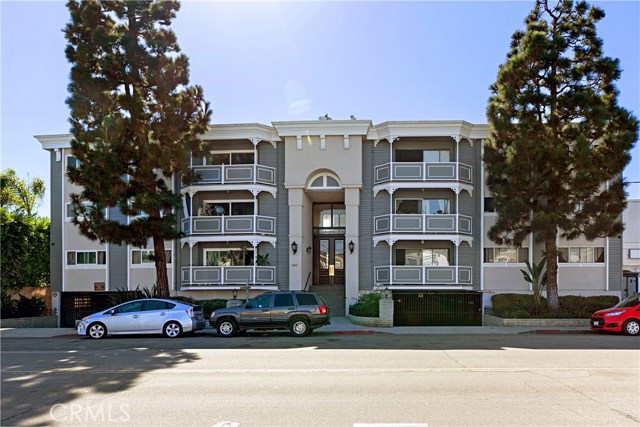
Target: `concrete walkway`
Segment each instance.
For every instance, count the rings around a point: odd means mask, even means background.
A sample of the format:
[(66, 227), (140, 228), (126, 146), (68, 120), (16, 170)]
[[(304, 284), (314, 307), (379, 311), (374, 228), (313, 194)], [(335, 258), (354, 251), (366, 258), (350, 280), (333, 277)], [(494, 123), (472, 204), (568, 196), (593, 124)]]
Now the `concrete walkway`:
[[(383, 333), (401, 335), (405, 334), (446, 335), (508, 334), (536, 333), (590, 333), (590, 328), (578, 326), (568, 327), (544, 327), (540, 326), (524, 327), (498, 327), (494, 326), (476, 327), (397, 327), (389, 328), (367, 327), (352, 324), (347, 317), (333, 317), (330, 325), (321, 328), (316, 331), (323, 333), (354, 334)], [(0, 338), (43, 338), (76, 335), (76, 330), (72, 328), (0, 328)], [(209, 333), (215, 332), (209, 326), (204, 332)]]

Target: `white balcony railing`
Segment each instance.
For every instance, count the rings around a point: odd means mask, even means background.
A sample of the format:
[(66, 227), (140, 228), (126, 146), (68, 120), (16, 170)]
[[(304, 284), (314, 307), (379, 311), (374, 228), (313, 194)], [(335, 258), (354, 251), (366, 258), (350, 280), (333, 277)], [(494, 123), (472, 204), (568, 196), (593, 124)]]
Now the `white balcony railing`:
[(400, 285), (415, 286), (442, 285), (472, 285), (472, 268), (464, 266), (401, 266), (392, 265), (390, 266), (374, 267), (374, 279), (376, 286)]
[(462, 234), (472, 234), (472, 218), (468, 216), (459, 214), (388, 214), (374, 217), (374, 234), (429, 234), (433, 233)]
[(389, 182), (426, 182), (430, 181), (451, 182), (472, 184), (472, 166), (458, 162), (440, 162), (436, 163), (416, 162), (390, 162), (375, 167), (374, 184), (381, 184)]
[(267, 266), (192, 266), (190, 267), (183, 267), (181, 271), (181, 282), (182, 286), (207, 286), (242, 285), (276, 285), (275, 271), (275, 267)]
[(275, 229), (276, 219), (273, 217), (258, 215), (230, 215), (228, 216), (200, 216), (184, 218), (181, 225), (182, 232), (191, 235), (201, 234), (214, 235), (229, 235), (250, 234), (275, 235)]
[(276, 186), (276, 181), (275, 168), (257, 164), (243, 164), (239, 165), (216, 165), (194, 166), (191, 169), (200, 177), (191, 185), (242, 184), (262, 184)]

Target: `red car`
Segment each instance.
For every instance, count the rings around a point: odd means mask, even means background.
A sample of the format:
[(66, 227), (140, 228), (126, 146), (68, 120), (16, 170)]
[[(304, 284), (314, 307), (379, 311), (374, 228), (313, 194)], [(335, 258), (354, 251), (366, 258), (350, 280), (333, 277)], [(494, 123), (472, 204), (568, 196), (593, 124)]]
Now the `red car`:
[(600, 310), (594, 313), (591, 318), (591, 326), (592, 330), (603, 330), (617, 332), (622, 332), (627, 335), (640, 335), (640, 293), (635, 293), (611, 308)]

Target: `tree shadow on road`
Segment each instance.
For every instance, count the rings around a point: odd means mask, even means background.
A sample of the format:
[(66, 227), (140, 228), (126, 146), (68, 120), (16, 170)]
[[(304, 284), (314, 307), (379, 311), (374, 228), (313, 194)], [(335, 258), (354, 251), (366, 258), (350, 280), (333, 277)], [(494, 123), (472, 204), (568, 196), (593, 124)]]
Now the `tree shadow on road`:
[[(144, 346), (145, 338), (109, 338), (99, 341), (77, 338), (62, 337), (42, 339), (2, 339), (2, 388), (0, 425), (5, 426), (49, 425), (74, 423), (87, 425), (93, 422), (104, 424), (111, 420), (123, 420), (127, 417), (126, 408), (114, 407), (100, 407), (101, 400), (134, 387), (139, 383), (142, 374), (189, 364), (199, 359), (196, 353), (179, 348), (191, 338), (166, 339), (155, 338), (158, 345)], [(168, 349), (162, 344), (171, 341)], [(91, 401), (83, 398), (90, 395)], [(30, 348), (25, 350), (27, 344)]]

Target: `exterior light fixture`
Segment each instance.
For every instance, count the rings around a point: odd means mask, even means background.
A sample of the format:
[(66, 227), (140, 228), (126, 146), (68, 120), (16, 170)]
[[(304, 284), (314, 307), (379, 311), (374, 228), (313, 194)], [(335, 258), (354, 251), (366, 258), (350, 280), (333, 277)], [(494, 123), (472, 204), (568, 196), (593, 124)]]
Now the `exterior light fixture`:
[(298, 247), (298, 245), (295, 241), (291, 244), (291, 248), (294, 255), (297, 253)]
[(232, 291), (232, 295), (234, 300), (237, 299), (238, 293), (238, 289), (236, 288), (235, 287)]
[(353, 241), (350, 241), (348, 245), (349, 250), (351, 254), (353, 254), (355, 247), (355, 245)]
[(312, 249), (311, 246), (307, 247), (306, 250), (307, 254), (311, 254)]

